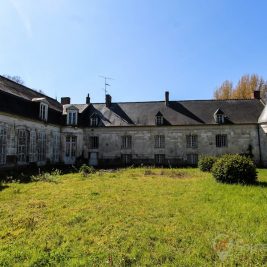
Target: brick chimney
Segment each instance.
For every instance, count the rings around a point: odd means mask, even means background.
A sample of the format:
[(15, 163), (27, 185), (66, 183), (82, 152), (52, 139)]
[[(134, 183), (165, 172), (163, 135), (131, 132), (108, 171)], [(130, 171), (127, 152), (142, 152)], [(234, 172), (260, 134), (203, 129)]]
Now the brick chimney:
[(106, 96), (106, 107), (110, 108), (111, 106), (112, 97), (108, 94)]
[(261, 91), (259, 90), (254, 90), (253, 94), (253, 98), (256, 99), (261, 99), (261, 93), (260, 95)]
[(70, 97), (61, 97), (61, 104), (63, 105), (70, 104), (71, 100)]
[(169, 104), (169, 92), (167, 91), (165, 91), (165, 105), (168, 106)]
[(90, 104), (90, 98), (89, 93), (86, 98), (86, 104)]

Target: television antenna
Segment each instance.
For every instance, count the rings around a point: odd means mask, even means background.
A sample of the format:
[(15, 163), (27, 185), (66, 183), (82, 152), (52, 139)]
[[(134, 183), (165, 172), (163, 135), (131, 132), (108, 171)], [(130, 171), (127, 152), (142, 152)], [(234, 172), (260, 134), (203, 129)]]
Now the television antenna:
[(108, 82), (108, 80), (115, 80), (113, 78), (100, 75), (98, 76), (103, 79), (104, 79), (104, 85), (105, 85), (103, 89), (105, 93), (105, 98), (106, 96), (108, 91), (107, 90), (107, 86), (111, 86)]

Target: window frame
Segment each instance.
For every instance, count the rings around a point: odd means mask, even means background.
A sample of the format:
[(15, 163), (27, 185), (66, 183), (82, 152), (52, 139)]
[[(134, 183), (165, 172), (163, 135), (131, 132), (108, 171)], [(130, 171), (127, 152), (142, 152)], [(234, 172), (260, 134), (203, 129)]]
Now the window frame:
[(155, 135), (154, 138), (154, 148), (161, 149), (165, 148), (165, 136), (163, 135)]
[(154, 159), (155, 165), (161, 165), (165, 164), (165, 154), (154, 154)]
[(195, 166), (198, 164), (198, 154), (196, 153), (189, 153), (185, 156), (187, 156), (186, 161), (187, 159), (187, 164)]
[(70, 109), (68, 110), (67, 111), (67, 125), (77, 125), (78, 123), (78, 111), (75, 109)]
[(155, 124), (158, 126), (163, 125), (164, 121), (164, 120), (162, 115), (156, 115), (155, 118)]
[(0, 165), (2, 165), (6, 164), (7, 147), (7, 130), (5, 126), (0, 126)]
[(39, 118), (44, 121), (47, 121), (48, 119), (48, 104), (44, 103), (45, 102), (40, 102), (39, 114)]
[(92, 149), (99, 149), (99, 136), (89, 136), (89, 148)]
[(215, 144), (217, 148), (229, 147), (228, 146), (228, 138), (227, 134), (216, 134), (215, 139)]
[(132, 136), (130, 135), (123, 135), (125, 136), (121, 136), (121, 148), (124, 149), (131, 149), (132, 147)]
[(191, 148), (195, 149), (198, 148), (198, 135), (194, 134), (188, 134), (190, 135), (186, 135), (186, 146), (187, 148)]

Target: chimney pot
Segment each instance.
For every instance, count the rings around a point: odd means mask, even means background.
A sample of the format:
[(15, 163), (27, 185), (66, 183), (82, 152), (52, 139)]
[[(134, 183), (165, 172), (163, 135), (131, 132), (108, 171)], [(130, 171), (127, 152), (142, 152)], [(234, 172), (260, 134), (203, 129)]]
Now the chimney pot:
[(110, 108), (111, 106), (112, 97), (108, 94), (106, 96), (106, 107)]
[(165, 105), (168, 106), (169, 104), (169, 91), (165, 91)]
[(90, 104), (90, 98), (89, 93), (86, 98), (86, 104)]
[(71, 100), (70, 97), (61, 97), (61, 104), (63, 105), (70, 104)]

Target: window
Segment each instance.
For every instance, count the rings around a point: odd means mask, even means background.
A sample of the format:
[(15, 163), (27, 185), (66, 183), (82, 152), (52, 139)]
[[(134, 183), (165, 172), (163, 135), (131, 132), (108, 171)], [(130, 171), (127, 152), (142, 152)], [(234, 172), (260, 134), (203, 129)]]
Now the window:
[(7, 137), (6, 128), (1, 126), (0, 127), (0, 165), (2, 165), (6, 163), (6, 153)]
[(197, 135), (187, 135), (186, 138), (186, 144), (187, 148), (197, 148), (198, 146), (198, 140)]
[(156, 125), (163, 125), (163, 116), (161, 115), (156, 115), (155, 122)]
[(35, 132), (34, 130), (30, 132), (30, 141), (29, 156), (29, 162), (35, 162), (37, 161), (36, 140), (36, 130)]
[(165, 155), (163, 154), (155, 154), (155, 164), (164, 164), (165, 160)]
[(155, 138), (155, 148), (164, 148), (165, 146), (165, 136), (163, 135), (156, 135)]
[(53, 162), (57, 162), (59, 161), (60, 147), (60, 134), (56, 132), (53, 132), (52, 136), (53, 140), (52, 138), (53, 145), (52, 158)]
[(44, 103), (40, 103), (40, 105), (39, 118), (42, 120), (47, 121), (48, 117), (48, 105)]
[(216, 135), (216, 147), (227, 147), (227, 135), (225, 134), (218, 134), (220, 135)]
[(121, 148), (126, 149), (130, 149), (132, 146), (132, 137), (130, 136), (123, 136), (121, 137), (122, 145), (121, 143)]
[(121, 156), (123, 164), (126, 165), (127, 165), (131, 164), (132, 160), (132, 155), (130, 154), (122, 154)]
[(217, 114), (216, 117), (216, 123), (221, 124), (225, 123), (224, 122), (224, 115), (222, 114)]
[(197, 165), (198, 161), (198, 154), (187, 154), (187, 163), (191, 165)]
[(77, 140), (77, 136), (66, 136), (66, 149), (65, 153), (66, 157), (76, 157)]
[(28, 148), (28, 132), (24, 129), (19, 129), (17, 133), (17, 153), (18, 163), (25, 163), (27, 162)]
[(77, 111), (75, 110), (69, 110), (67, 113), (67, 125), (77, 125)]
[(40, 161), (45, 161), (46, 159), (46, 133), (44, 132), (38, 132), (37, 135), (37, 160)]
[(90, 136), (89, 139), (89, 145), (90, 149), (98, 149), (99, 145), (99, 140), (98, 136)]
[(90, 126), (94, 127), (98, 126), (99, 120), (97, 116), (95, 115), (93, 115), (90, 119)]

